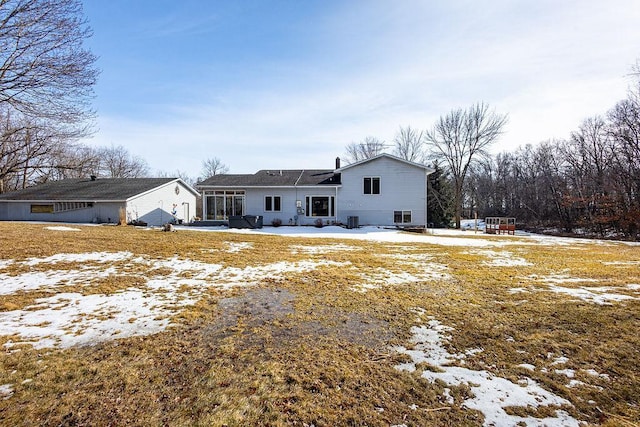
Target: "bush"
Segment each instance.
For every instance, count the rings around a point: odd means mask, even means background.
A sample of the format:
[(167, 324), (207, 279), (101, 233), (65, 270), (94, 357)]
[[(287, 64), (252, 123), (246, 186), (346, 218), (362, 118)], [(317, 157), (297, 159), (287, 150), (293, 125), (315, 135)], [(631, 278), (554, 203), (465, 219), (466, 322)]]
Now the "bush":
[(322, 228), (324, 224), (323, 225), (323, 220), (321, 219), (316, 219), (314, 223), (316, 228)]
[(271, 222), (271, 224), (273, 227), (277, 227), (281, 226), (282, 222), (282, 220), (278, 218), (274, 218)]

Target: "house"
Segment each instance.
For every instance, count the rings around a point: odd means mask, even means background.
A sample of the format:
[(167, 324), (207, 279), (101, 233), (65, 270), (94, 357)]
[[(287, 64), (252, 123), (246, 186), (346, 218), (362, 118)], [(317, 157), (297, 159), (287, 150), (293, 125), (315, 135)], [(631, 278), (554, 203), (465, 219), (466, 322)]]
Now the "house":
[(138, 221), (153, 225), (161, 225), (168, 222), (188, 222), (195, 215), (197, 191), (178, 178), (97, 178), (93, 176), (85, 179), (68, 179), (57, 181), (52, 181), (10, 193), (0, 194), (0, 220), (69, 222), (76, 223), (119, 223), (121, 214), (126, 215), (126, 222)]
[(262, 216), (266, 225), (277, 219), (283, 224), (300, 225), (313, 225), (320, 219), (324, 224), (337, 223), (347, 224), (356, 217), (358, 225), (423, 226), (427, 224), (427, 177), (433, 170), (421, 164), (412, 162), (384, 153), (371, 158), (341, 167), (338, 157), (335, 169), (293, 170), (261, 170), (254, 174), (222, 174), (211, 177), (195, 186), (202, 192), (203, 216), (204, 221), (226, 222), (231, 216), (248, 215)]

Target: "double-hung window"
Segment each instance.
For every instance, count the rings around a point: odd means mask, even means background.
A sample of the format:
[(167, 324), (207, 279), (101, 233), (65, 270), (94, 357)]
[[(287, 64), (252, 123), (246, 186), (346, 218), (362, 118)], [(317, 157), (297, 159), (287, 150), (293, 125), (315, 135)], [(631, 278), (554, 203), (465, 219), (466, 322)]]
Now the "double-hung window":
[(273, 212), (277, 212), (281, 211), (281, 196), (265, 196), (265, 211)]
[(368, 195), (375, 194), (380, 194), (380, 177), (364, 177), (364, 194)]

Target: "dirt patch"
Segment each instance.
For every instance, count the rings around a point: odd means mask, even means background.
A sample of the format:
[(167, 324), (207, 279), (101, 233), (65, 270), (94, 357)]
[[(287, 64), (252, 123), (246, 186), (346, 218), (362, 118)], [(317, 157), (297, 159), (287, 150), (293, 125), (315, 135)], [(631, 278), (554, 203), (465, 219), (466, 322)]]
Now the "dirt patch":
[(395, 336), (389, 323), (357, 313), (348, 313), (334, 307), (323, 307), (321, 311), (314, 313), (312, 319), (306, 320), (297, 319), (294, 307), (295, 294), (285, 289), (258, 288), (250, 290), (240, 296), (220, 299), (217, 306), (221, 311), (219, 320), (204, 329), (203, 334), (212, 339), (221, 339), (241, 330), (246, 332), (246, 346), (260, 345), (253, 341), (264, 339), (264, 334), (251, 334), (257, 328), (267, 328), (271, 345), (285, 344), (294, 340), (311, 336), (334, 339), (376, 350), (383, 350)]
[(225, 327), (234, 326), (240, 317), (245, 318), (245, 322), (252, 327), (261, 326), (268, 323), (272, 323), (274, 320), (283, 318), (287, 315), (293, 313), (292, 303), (294, 299), (294, 295), (290, 291), (279, 289), (259, 289), (251, 289), (243, 295), (237, 297), (223, 298), (218, 302), (218, 306), (221, 310), (220, 326)]

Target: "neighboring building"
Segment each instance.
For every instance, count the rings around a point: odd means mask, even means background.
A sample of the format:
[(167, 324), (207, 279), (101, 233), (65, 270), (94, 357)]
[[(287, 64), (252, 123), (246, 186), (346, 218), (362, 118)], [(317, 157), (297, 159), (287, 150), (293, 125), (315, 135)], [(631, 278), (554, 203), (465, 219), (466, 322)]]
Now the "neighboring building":
[(0, 220), (87, 223), (118, 223), (122, 211), (126, 216), (127, 222), (138, 221), (153, 225), (160, 225), (170, 222), (189, 222), (196, 212), (196, 198), (198, 194), (195, 190), (180, 179), (174, 178), (98, 178), (92, 177), (84, 179), (68, 179), (49, 182), (10, 193), (0, 194)]
[(254, 174), (239, 175), (229, 174), (215, 175), (195, 186), (202, 192), (203, 221), (226, 222), (230, 216), (247, 215), (262, 216), (264, 224), (269, 224), (275, 219), (281, 220), (282, 224), (313, 225), (319, 218), (325, 223), (337, 223), (348, 224), (349, 219), (357, 216), (359, 225), (378, 225), (423, 226), (427, 224), (427, 177), (433, 170), (421, 164), (410, 162), (388, 154), (383, 154), (342, 167), (337, 158), (335, 170), (261, 170)]

